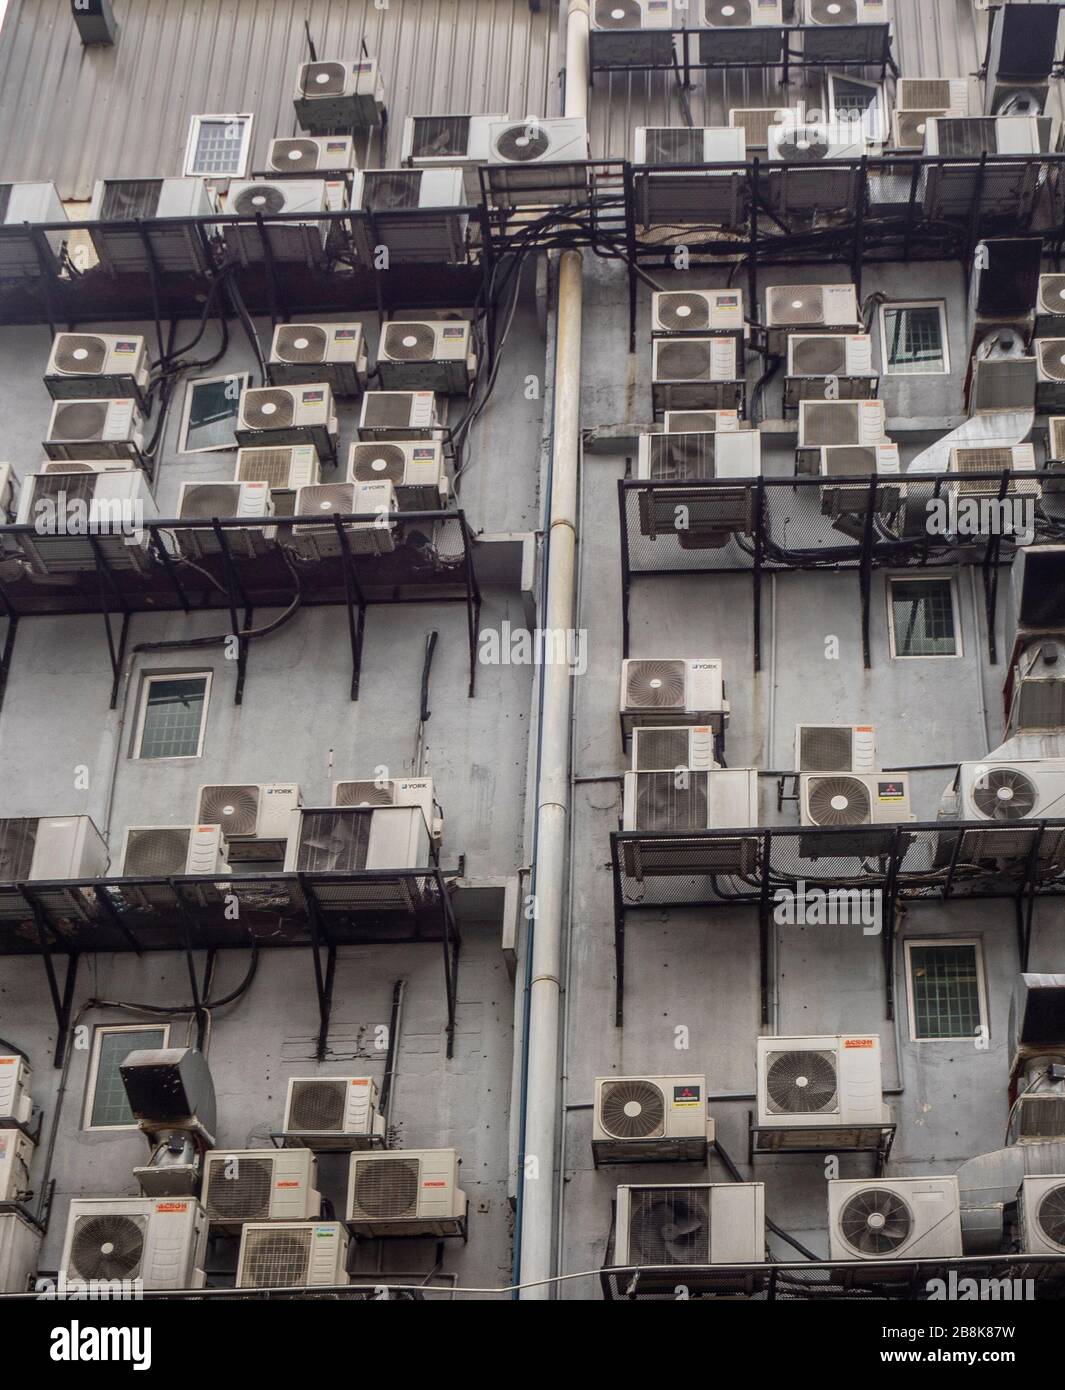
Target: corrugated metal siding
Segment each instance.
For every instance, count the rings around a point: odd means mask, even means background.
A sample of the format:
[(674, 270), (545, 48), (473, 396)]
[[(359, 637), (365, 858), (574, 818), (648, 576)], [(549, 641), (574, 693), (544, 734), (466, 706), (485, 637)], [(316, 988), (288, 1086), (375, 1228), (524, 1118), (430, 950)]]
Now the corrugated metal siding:
[[(270, 139), (298, 131), (291, 103), (298, 64), (308, 58), (303, 26), (308, 19), (320, 57), (358, 56), (362, 43), (382, 63), (390, 121), (387, 157), (398, 162), (403, 119), (408, 113), (509, 111), (513, 114), (553, 115), (559, 112), (558, 0), (544, 0), (538, 13), (524, 0), (389, 0), (386, 8), (361, 0), (113, 0), (121, 33), (114, 49), (83, 48), (67, 0), (14, 0), (0, 38), (0, 180), (54, 180), (64, 199), (87, 199), (97, 177), (181, 174), (190, 116), (197, 113), (250, 111), (255, 113), (253, 168), (263, 168)], [(386, 163), (375, 148), (370, 163)]]

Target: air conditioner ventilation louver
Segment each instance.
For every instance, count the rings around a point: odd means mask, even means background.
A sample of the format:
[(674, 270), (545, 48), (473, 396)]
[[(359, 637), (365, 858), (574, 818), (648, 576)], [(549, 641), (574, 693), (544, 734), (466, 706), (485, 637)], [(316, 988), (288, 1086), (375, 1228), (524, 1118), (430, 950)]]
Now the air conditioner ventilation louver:
[(710, 325), (710, 314), (708, 301), (705, 295), (697, 293), (671, 292), (658, 297), (658, 316), (663, 329), (680, 332), (701, 331), (708, 329)]
[(608, 30), (625, 30), (640, 29), (643, 19), (642, 10), (638, 0), (596, 0), (594, 17), (597, 27)]
[(321, 160), (321, 148), (314, 138), (294, 138), (275, 141), (271, 149), (271, 162), (279, 172), (286, 170), (295, 173), (309, 173), (318, 171)]
[(1041, 370), (1044, 378), (1054, 382), (1065, 382), (1065, 340), (1057, 339), (1041, 340), (1037, 345)]
[(60, 342), (60, 346), (55, 355), (55, 365), (64, 372), (90, 374), (102, 371), (108, 356), (107, 342), (97, 336), (77, 334), (62, 334)]
[(658, 1087), (645, 1080), (627, 1080), (607, 1083), (601, 1091), (600, 1121), (603, 1129), (612, 1137), (625, 1139), (658, 1137), (665, 1133), (665, 1113), (663, 1096)]
[(369, 1162), (356, 1160), (352, 1215), (384, 1220), (415, 1216), (417, 1211), (420, 1177), (419, 1161), (399, 1158)]
[(402, 484), (406, 473), (406, 456), (403, 450), (395, 445), (382, 443), (357, 445), (353, 448), (351, 460), (352, 476), (355, 481), (388, 481), (397, 485)]
[(323, 329), (315, 325), (302, 324), (295, 326), (282, 326), (278, 332), (274, 346), (275, 353), (281, 361), (291, 363), (320, 363), (325, 361), (328, 348), (328, 337)]
[(1052, 1243), (1065, 1248), (1065, 1184), (1051, 1189), (1042, 1199), (1038, 1206), (1036, 1219), (1041, 1230)]
[(679, 1187), (675, 1188), (655, 1187), (634, 1190), (630, 1199), (628, 1257), (632, 1265), (698, 1265), (710, 1263), (710, 1191)]
[(676, 339), (672, 340), (659, 340), (656, 364), (659, 379), (680, 381), (700, 379), (713, 376), (713, 343), (705, 340)]
[(641, 729), (638, 736), (639, 764), (636, 771), (685, 768), (689, 757), (690, 737), (688, 728), (659, 730), (653, 729)]
[(828, 726), (805, 726), (800, 737), (800, 763), (803, 770), (824, 772), (850, 770), (853, 756), (853, 732), (848, 728)]
[(372, 781), (346, 781), (338, 785), (336, 805), (341, 806), (359, 806), (378, 807), (395, 805), (395, 795), (392, 783), (381, 787)]
[(132, 830), (127, 839), (123, 873), (127, 877), (165, 877), (175, 874), (184, 874), (188, 860), (190, 832), (186, 829), (160, 829)]
[[(244, 1155), (234, 1161), (230, 1173), (211, 1174), (209, 1187), (208, 1210), (211, 1219), (240, 1221), (269, 1219), (271, 1198), (274, 1181), (274, 1166), (270, 1159), (256, 1159)], [(213, 1160), (213, 1166), (225, 1168), (227, 1160)]]
[(291, 392), (284, 390), (274, 390), (267, 388), (259, 388), (254, 391), (254, 401), (245, 403), (243, 413), (244, 421), (248, 428), (263, 430), (278, 430), (291, 427), (295, 419), (295, 397)]
[(685, 698), (686, 678), (685, 664), (681, 661), (640, 661), (629, 666), (626, 694), (626, 706), (635, 709), (647, 709), (683, 707)]
[(142, 1217), (130, 1217), (115, 1213), (106, 1215), (81, 1217), (77, 1220), (71, 1246), (70, 1267), (83, 1280), (110, 1280), (135, 1278), (143, 1260), (147, 1221)]
[(38, 820), (34, 818), (0, 818), (0, 881), (17, 882), (27, 878), (31, 869), (38, 829)]
[(107, 421), (108, 402), (79, 401), (59, 406), (54, 414), (51, 438), (58, 440), (90, 440), (103, 435)]
[(303, 1286), (306, 1282), (313, 1237), (312, 1228), (302, 1230), (256, 1230), (249, 1232), (243, 1254), (240, 1279), (242, 1287), (265, 1288), (277, 1288)]
[(820, 325), (824, 320), (824, 294), (819, 286), (797, 288), (793, 287), (783, 287), (770, 292), (770, 310), (773, 321), (790, 326)]
[(239, 493), (239, 486), (235, 484), (213, 484), (205, 483), (186, 490), (181, 505), (181, 518), (187, 520), (226, 518), (235, 515)]
[(948, 111), (953, 105), (950, 79), (905, 79), (905, 106), (907, 110), (935, 110)]
[(253, 217), (259, 214), (268, 215), (283, 213), (286, 209), (286, 200), (283, 192), (276, 187), (268, 184), (257, 184), (243, 188), (234, 201), (234, 213), (247, 217)]
[(414, 119), (414, 137), (411, 153), (413, 158), (464, 158), (469, 148), (470, 120), (469, 116), (421, 116)]
[(424, 360), (434, 357), (436, 340), (432, 327), (428, 324), (405, 322), (400, 325), (386, 325), (384, 336), (383, 349), (389, 357), (399, 360)]
[(312, 62), (304, 65), (300, 75), (300, 87), (303, 95), (310, 97), (325, 97), (344, 95), (347, 77), (346, 67), (343, 63), (333, 62)]
[(265, 482), (272, 488), (284, 488), (288, 486), (292, 464), (292, 448), (287, 446), (280, 446), (276, 448), (263, 447), (241, 450), (242, 455), (238, 482)]
[(846, 374), (847, 362), (846, 340), (837, 336), (823, 335), (804, 336), (795, 346), (792, 358), (792, 367), (795, 374), (805, 376), (837, 376)]
[(365, 869), (371, 828), (371, 815), (351, 814), (339, 815), (325, 811), (304, 813), (301, 822), (298, 869), (309, 872), (358, 872)]
[(420, 204), (420, 193), (423, 170), (412, 170), (401, 172), (391, 171), (382, 173), (368, 172), (364, 175), (363, 190), (363, 206), (367, 211), (378, 212), (417, 209)]
[(859, 15), (857, 0), (808, 0), (807, 17), (811, 24), (824, 25), (852, 25), (858, 23)]
[(1016, 769), (1006, 768), (996, 769), (991, 767), (981, 773), (973, 794), (976, 805), (983, 815), (993, 820), (1018, 820), (1029, 816), (1036, 805), (1037, 791), (1032, 780)]
[(495, 143), (497, 157), (512, 162), (529, 162), (542, 158), (551, 149), (551, 142), (548, 134), (536, 121), (510, 126), (497, 137)]
[(837, 1083), (836, 1060), (832, 1053), (812, 1051), (769, 1053), (766, 1077), (766, 1085), (770, 1111), (780, 1114), (817, 1114), (834, 1113), (837, 1108)]
[(868, 822), (871, 814), (871, 807), (868, 790), (862, 782), (852, 778), (843, 777), (833, 778), (818, 778), (809, 791), (808, 804), (812, 821), (819, 826), (842, 825), (861, 825)]
[(260, 791), (257, 785), (216, 785), (203, 788), (199, 808), (199, 819), (203, 824), (220, 825), (227, 836), (253, 836), (259, 819)]
[(343, 1130), (349, 1083), (344, 1079), (334, 1080), (316, 1079), (312, 1081), (299, 1081), (293, 1084), (289, 1103), (288, 1126), (290, 1130), (314, 1133), (338, 1132)]
[(666, 165), (683, 164), (697, 165), (704, 163), (704, 139), (702, 130), (679, 128), (659, 128), (647, 129), (646, 160), (648, 164)]
[(674, 771), (643, 773), (638, 781), (636, 801), (637, 823), (641, 829), (649, 831), (702, 830), (707, 827), (707, 788), (705, 774), (694, 773), (680, 780)]
[(163, 180), (107, 181), (100, 211), (100, 221), (121, 221), (150, 220), (156, 216), (163, 185)]
[(888, 1189), (868, 1188), (857, 1193), (846, 1202), (839, 1217), (842, 1236), (852, 1248), (864, 1255), (885, 1255), (907, 1243), (913, 1229), (912, 1217), (906, 1204), (897, 1193)]

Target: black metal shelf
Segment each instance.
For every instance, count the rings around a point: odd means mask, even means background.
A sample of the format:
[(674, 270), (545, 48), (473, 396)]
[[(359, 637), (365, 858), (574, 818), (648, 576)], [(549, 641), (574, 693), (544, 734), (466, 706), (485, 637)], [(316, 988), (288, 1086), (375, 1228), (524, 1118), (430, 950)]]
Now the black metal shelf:
[(875, 1155), (875, 1176), (882, 1176), (899, 1126), (894, 1123), (878, 1125), (841, 1125), (834, 1129), (824, 1124), (786, 1127), (756, 1124), (754, 1113), (750, 1109), (747, 1113), (748, 1128), (747, 1162), (750, 1167), (756, 1157), (785, 1157), (790, 1155), (837, 1154), (854, 1154), (867, 1153)]
[[(629, 657), (631, 592), (634, 580), (750, 573), (752, 584), (754, 671), (761, 670), (761, 588), (764, 574), (819, 570), (843, 571), (857, 574), (865, 669), (871, 666), (871, 577), (874, 570), (972, 565), (982, 567), (989, 661), (998, 664), (996, 629), (999, 567), (1011, 564), (1017, 546), (1006, 536), (946, 537), (927, 531), (928, 503), (946, 499), (961, 474), (899, 473), (898, 477), (766, 477), (738, 479), (648, 481), (628, 478), (618, 481), (622, 582), (623, 656)], [(732, 514), (743, 495), (752, 525), (739, 533), (724, 525), (716, 538), (699, 545), (699, 532), (712, 530), (713, 500), (719, 496)], [(1010, 495), (1013, 483), (1061, 488), (1062, 474), (1044, 469), (1033, 472), (1007, 471), (990, 479), (1000, 501)], [(658, 523), (654, 501), (672, 496), (689, 510), (689, 524), (686, 530)], [(1036, 509), (1036, 539), (1057, 540), (1064, 524)], [(888, 506), (887, 493), (898, 494), (897, 505)]]
[[(187, 958), (195, 1013), (202, 1009), (193, 952), (200, 951), (295, 948), (311, 949), (320, 1019), (317, 1056), (324, 1056), (331, 1012), (337, 948), (346, 945), (432, 944), (441, 947), (447, 1008), (448, 1057), (452, 1056), (460, 939), (448, 883), (438, 864), (424, 869), (229, 874), (224, 878), (182, 875), (0, 883), (0, 956), (40, 955), (44, 963), (58, 1031), (56, 1066), (61, 1063), (66, 1044), (79, 956), (88, 953), (182, 952)], [(65, 974), (61, 988), (54, 963), (65, 956)]]
[(649, 47), (658, 39), (659, 62), (620, 62), (609, 59), (609, 48), (618, 46), (618, 40), (633, 42), (631, 33), (593, 30), (590, 36), (590, 72), (627, 73), (674, 71), (683, 88), (690, 88), (693, 71), (748, 71), (752, 69), (781, 69), (781, 86), (788, 83), (792, 69), (825, 68), (878, 69), (882, 81), (889, 71), (897, 77), (898, 69), (893, 55), (890, 23), (829, 26), (787, 24), (729, 28), (678, 28), (645, 31), (640, 37)]
[(717, 910), (750, 907), (757, 908), (762, 1023), (770, 1021), (769, 942), (775, 894), (801, 885), (819, 891), (871, 891), (880, 894), (886, 1018), (894, 1018), (894, 948), (897, 904), (1001, 899), (1012, 902), (1021, 970), (1028, 969), (1035, 898), (1065, 895), (1065, 819), (1004, 822), (947, 820), (859, 826), (742, 828), (671, 832), (617, 831), (611, 835), (616, 977), (615, 1024), (622, 1027), (625, 978), (625, 940), (628, 915), (641, 910)]
[[(187, 614), (216, 611), (229, 614), (231, 636), (249, 629), (256, 608), (287, 608), (298, 596), (302, 606), (346, 605), (352, 661), (351, 699), (358, 699), (366, 611), (372, 605), (400, 603), (464, 603), (467, 613), (470, 668), (469, 695), (474, 693), (481, 594), (474, 563), (475, 541), (462, 510), (393, 513), (395, 550), (379, 556), (354, 552), (346, 525), (382, 519), (341, 513), (329, 518), (337, 533), (336, 555), (314, 560), (295, 559), (281, 541), (296, 524), (323, 526), (322, 516), (269, 518), (277, 537), (262, 537), (263, 523), (240, 518), (144, 521), (142, 527), (151, 553), (134, 564), (127, 549), (105, 532), (44, 536), (31, 524), (0, 526), (0, 556), (24, 560), (24, 572), (16, 579), (0, 579), (0, 616), (8, 620), (0, 666), (0, 705), (10, 665), (18, 622), (32, 617), (101, 614), (105, 623), (113, 676), (111, 707), (115, 707), (125, 655), (130, 617), (135, 613), (182, 611)], [(200, 536), (194, 567), (184, 565), (168, 535), (176, 530)], [(250, 642), (239, 642), (234, 700), (241, 704)], [(51, 582), (43, 584), (30, 559), (46, 568)]]

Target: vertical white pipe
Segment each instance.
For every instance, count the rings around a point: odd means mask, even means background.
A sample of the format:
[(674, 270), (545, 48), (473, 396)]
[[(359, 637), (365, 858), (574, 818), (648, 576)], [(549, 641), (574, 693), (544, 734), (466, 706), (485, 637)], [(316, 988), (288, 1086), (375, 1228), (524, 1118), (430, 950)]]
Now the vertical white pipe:
[[(519, 1175), (523, 1194), (522, 1247), (520, 1253), (520, 1282), (535, 1285), (522, 1295), (530, 1299), (550, 1298), (554, 1288), (543, 1282), (555, 1274), (553, 1250), (561, 963), (570, 804), (570, 724), (572, 712), (572, 677), (567, 665), (556, 661), (545, 665), (540, 770), (537, 792), (537, 858), (526, 1098), (525, 1172)], [(555, 406), (551, 497), (548, 520), (549, 549), (545, 610), (540, 623), (549, 633), (566, 632), (574, 623), (580, 428), (580, 400), (583, 291), (581, 253), (569, 250), (560, 257), (555, 375)], [(589, 10), (587, 0), (570, 0), (567, 19), (565, 116), (586, 117), (589, 68)]]

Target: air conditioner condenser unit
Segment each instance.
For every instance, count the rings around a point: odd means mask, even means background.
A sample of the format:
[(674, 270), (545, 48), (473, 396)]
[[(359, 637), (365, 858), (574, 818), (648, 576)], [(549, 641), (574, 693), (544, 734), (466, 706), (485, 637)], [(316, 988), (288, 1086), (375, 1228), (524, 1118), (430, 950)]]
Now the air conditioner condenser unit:
[(886, 441), (886, 413), (884, 403), (877, 400), (835, 401), (826, 400), (804, 400), (799, 404), (799, 448), (820, 448), (843, 445), (874, 445)]
[(728, 723), (729, 705), (725, 699), (722, 662), (714, 659), (629, 659), (622, 662), (621, 683), (621, 715), (629, 721), (629, 726), (675, 726), (685, 723), (711, 726), (719, 734)]
[(21, 549), (35, 573), (52, 575), (96, 572), (101, 558), (111, 569), (150, 572), (155, 565), (150, 534), (144, 527), (156, 519), (156, 507), (145, 473), (122, 462), (113, 467), (70, 463), (70, 473), (64, 461), (23, 479), (17, 516), (20, 523), (35, 528), (17, 537)]
[(270, 355), (269, 374), (272, 385), (327, 383), (335, 397), (346, 398), (359, 396), (366, 385), (367, 353), (362, 325), (358, 322), (283, 323), (275, 329)]
[[(28, 1125), (32, 1116), (33, 1104), (30, 1090), (32, 1071), (26, 1058), (17, 1054), (0, 1054), (0, 1124), (0, 1128)], [(0, 878), (7, 880), (9, 871), (0, 868)], [(0, 837), (3, 837), (5, 822), (0, 820)]]
[(397, 505), (400, 511), (433, 511), (447, 508), (450, 486), (445, 466), (442, 442), (435, 440), (400, 439), (375, 442), (355, 442), (350, 447), (348, 459), (348, 481), (358, 483), (380, 481), (389, 481), (395, 489)]
[(448, 167), (462, 169), (465, 201), (472, 205), (480, 203), (482, 196), (479, 169), (489, 159), (491, 126), (511, 119), (507, 113), (489, 114), (451, 114), (408, 116), (404, 123), (401, 165), (405, 167), (422, 168)]
[(356, 251), (364, 267), (384, 271), (399, 263), (464, 263), (467, 257), (470, 200), (466, 193), (464, 168), (448, 166), (419, 169), (394, 169), (367, 171), (356, 174), (353, 195), (354, 227)]
[(299, 488), (316, 484), (321, 481), (321, 469), (317, 452), (312, 445), (283, 445), (274, 447), (264, 446), (242, 448), (237, 450), (237, 465), (234, 479), (236, 483), (264, 483), (269, 487), (274, 516), (289, 516), (293, 514), (296, 492)]
[(42, 1237), (39, 1231), (18, 1213), (0, 1214), (0, 1292), (13, 1293), (27, 1293), (31, 1287), (31, 1281), (37, 1270)]
[(861, 316), (857, 300), (857, 290), (854, 284), (770, 286), (766, 292), (766, 324), (770, 332), (770, 347), (781, 354), (785, 350), (788, 335), (792, 333), (812, 334), (820, 331), (851, 334), (861, 332)]
[(590, 58), (592, 69), (633, 67), (670, 68), (674, 61), (674, 37), (671, 29), (680, 28), (685, 17), (675, 14), (674, 0), (593, 0), (591, 11)]
[(1065, 759), (1047, 759), (1037, 760), (965, 762), (960, 764), (957, 783), (960, 795), (960, 818), (969, 821), (988, 820), (998, 822), (1065, 818)]
[(333, 783), (332, 806), (344, 808), (418, 807), (434, 844), (440, 843), (443, 831), (443, 823), (439, 816), (432, 778), (407, 778), (401, 779), (357, 780), (338, 780)]
[[(293, 816), (286, 858), (286, 872), (329, 873), (356, 875), (375, 870), (424, 870), (432, 864), (433, 852), (429, 824), (420, 805), (380, 805), (372, 807), (305, 808)], [(345, 886), (345, 894), (355, 903), (385, 907), (407, 907), (420, 900), (420, 880), (412, 875), (391, 879), (374, 879)]]
[(386, 1153), (356, 1153), (351, 1155), (345, 1221), (352, 1234), (372, 1239), (401, 1236), (461, 1236), (466, 1234), (467, 1196), (458, 1186), (460, 1159), (455, 1149), (393, 1151)]
[(385, 1117), (379, 1108), (379, 1098), (377, 1084), (368, 1077), (289, 1078), (283, 1127), (286, 1142), (303, 1143), (315, 1151), (368, 1149), (377, 1146), (386, 1147)]
[(31, 1139), (20, 1130), (12, 1128), (0, 1128), (0, 1204), (27, 1202), (31, 1193), (30, 1171), (36, 1147)]
[(617, 1190), (613, 1265), (640, 1268), (640, 1288), (672, 1292), (678, 1283), (713, 1288), (713, 1276), (696, 1274), (699, 1269), (761, 1263), (765, 1258), (764, 1184), (756, 1183), (621, 1185)]
[(1065, 274), (1057, 273), (1040, 274), (1036, 310), (1035, 333), (1038, 338), (1049, 337), (1065, 337)]
[(596, 1078), (592, 1142), (594, 1165), (636, 1162), (671, 1161), (705, 1161), (714, 1123), (707, 1115), (706, 1076), (649, 1076)]
[(353, 140), (350, 135), (331, 135), (327, 136), (306, 136), (274, 139), (271, 143), (267, 160), (268, 172), (278, 175), (342, 175), (352, 172), (357, 168)]
[(88, 235), (102, 268), (113, 275), (157, 272), (202, 274), (214, 265), (209, 225), (196, 221), (217, 212), (217, 203), (206, 178), (191, 178), (107, 179), (96, 182), (88, 218), (93, 224)]
[(220, 826), (207, 824), (173, 826), (133, 826), (126, 830), (121, 877), (165, 878), (173, 876), (206, 875), (229, 872), (228, 848)]
[(385, 92), (383, 79), (376, 57), (364, 56), (343, 60), (315, 60), (300, 65), (294, 100), (296, 117), (302, 129), (313, 132), (329, 132), (334, 130), (378, 126), (385, 111)]
[[(273, 262), (318, 265), (324, 261), (330, 223), (320, 215), (329, 209), (328, 189), (325, 180), (297, 178), (281, 179), (236, 181), (231, 183), (227, 203), (227, 213), (245, 220), (222, 224), (223, 238), (228, 254), (239, 259), (244, 266)], [(273, 222), (268, 220), (276, 214), (305, 214), (305, 219)]]
[(743, 218), (747, 203), (747, 180), (745, 137), (743, 128), (728, 126), (716, 128), (660, 127), (639, 127), (635, 134), (635, 189), (638, 221), (645, 227), (677, 226), (691, 223), (736, 226)]
[[(811, 773), (800, 775), (800, 802), (801, 824), (805, 826), (855, 827), (893, 824), (911, 820), (908, 776), (904, 774), (890, 777), (882, 773), (848, 774), (825, 774)], [(854, 838), (855, 846), (863, 843), (859, 836)], [(816, 840), (811, 838), (809, 844), (816, 845)]]
[[(394, 517), (398, 510), (395, 490), (388, 480), (367, 483), (331, 483), (302, 488), (297, 493), (294, 508), (295, 518), (319, 515), (324, 519), (318, 524), (299, 522), (281, 537), (283, 543), (309, 559), (321, 560), (346, 554), (370, 556), (391, 553), (396, 547), (396, 524)], [(334, 518), (350, 516), (364, 519), (338, 521)]]
[[(821, 514), (831, 517), (837, 526), (855, 539), (863, 539), (871, 495), (874, 509), (878, 515), (890, 518), (898, 513), (907, 495), (905, 482), (880, 481), (873, 492), (872, 479), (894, 480), (900, 478), (901, 468), (898, 445), (892, 441), (868, 445), (841, 445), (821, 448), (819, 452), (819, 474), (826, 480), (821, 489)], [(841, 479), (860, 479), (865, 481), (845, 482)]]
[(307, 1147), (276, 1150), (211, 1150), (204, 1155), (202, 1200), (210, 1225), (226, 1231), (237, 1231), (247, 1222), (315, 1221), (320, 1215), (321, 1197), (317, 1189), (317, 1159)]
[(235, 436), (238, 443), (244, 446), (257, 445), (311, 444), (316, 449), (320, 458), (335, 458), (338, 427), (331, 387), (325, 381), (289, 387), (265, 387), (246, 390), (242, 393)]
[(831, 389), (835, 400), (869, 399), (875, 396), (878, 377), (873, 365), (871, 336), (866, 334), (842, 335), (817, 333), (789, 335), (786, 393), (786, 403), (792, 405), (803, 399), (824, 400)]
[[(1034, 475), (1036, 470), (1034, 447), (1030, 444), (1000, 447), (970, 447), (951, 448), (949, 456), (949, 472), (958, 478), (948, 483), (949, 491), (960, 498), (977, 497), (996, 498), (1001, 494), (1007, 497), (1024, 496), (1039, 497), (1042, 491), (1040, 483)], [(1013, 476), (1031, 473), (1031, 478)]]
[(659, 291), (652, 294), (651, 311), (652, 334), (672, 335), (691, 334), (747, 334), (743, 290), (720, 289), (710, 290)]
[(43, 445), (47, 457), (56, 460), (82, 460), (96, 458), (122, 459), (140, 465), (143, 457), (143, 419), (134, 397), (109, 399), (67, 398), (56, 400), (52, 410), (48, 433)]
[(962, 1256), (959, 1185), (956, 1176), (921, 1178), (835, 1179), (829, 1181), (829, 1222), (830, 1258), (834, 1261), (859, 1260), (878, 1261), (929, 1258), (954, 1258)]
[[(0, 226), (25, 228), (25, 224), (48, 224), (63, 223), (68, 220), (67, 213), (54, 183), (36, 182), (0, 183)], [(44, 233), (43, 240), (11, 234), (0, 237), (0, 279), (38, 277), (44, 273), (56, 275), (68, 234), (61, 229)]]
[(1037, 364), (1037, 376), (1036, 407), (1039, 412), (1052, 412), (1065, 408), (1065, 336), (1053, 338), (1036, 338), (1032, 348)]
[[(680, 433), (733, 433), (741, 430), (741, 423), (738, 411), (699, 411), (665, 411), (663, 419), (663, 432), (667, 434)], [(750, 428), (745, 422), (742, 427), (746, 430)]]
[(0, 882), (79, 880), (102, 878), (107, 872), (109, 853), (102, 837), (88, 816), (58, 817), (0, 818)]
[(346, 1271), (349, 1243), (343, 1224), (336, 1222), (297, 1222), (247, 1223), (242, 1226), (236, 1281), (236, 1288), (287, 1288), (306, 1289), (344, 1285), (350, 1282)]
[(54, 340), (45, 377), (45, 385), (53, 399), (133, 398), (142, 412), (146, 407), (149, 378), (148, 356), (144, 337), (135, 335), (59, 333)]
[(71, 1201), (59, 1272), (68, 1286), (99, 1284), (100, 1280), (139, 1281), (145, 1290), (182, 1290), (203, 1288), (208, 1225), (202, 1205), (191, 1199), (99, 1198)]
[(708, 483), (732, 479), (743, 486), (707, 486), (691, 489), (664, 487), (638, 492), (641, 534), (648, 536), (673, 535), (683, 549), (708, 549), (724, 547), (736, 532), (750, 534), (754, 530), (757, 498), (756, 483), (761, 474), (761, 432), (754, 430), (731, 433), (704, 432), (640, 435), (637, 478), (653, 482), (686, 481)]
[(761, 67), (781, 62), (785, 40), (784, 0), (697, 0), (697, 25), (701, 26), (699, 37), (699, 53), (701, 62), (724, 62), (740, 66)]
[(760, 1037), (757, 1041), (757, 1127), (766, 1133), (759, 1135), (760, 1146), (779, 1150), (828, 1147), (858, 1147), (864, 1132), (881, 1130), (889, 1121), (882, 1090), (880, 1038), (875, 1034), (830, 1036)]
[(795, 766), (799, 773), (830, 773), (866, 774), (874, 772), (877, 766), (876, 730), (871, 726), (821, 725), (796, 725)]
[(530, 116), (523, 120), (502, 122), (490, 126), (489, 153), (486, 177), (492, 200), (497, 207), (507, 209), (523, 207), (583, 204), (588, 198), (588, 129), (584, 118), (560, 118), (542, 119)]
[(1028, 1175), (1023, 1179), (1018, 1195), (1018, 1231), (1023, 1253), (1065, 1255), (1065, 1176)]
[(273, 541), (273, 528), (264, 523), (273, 516), (272, 491), (266, 482), (186, 482), (181, 484), (178, 507), (178, 524), (168, 532), (180, 556), (195, 559), (222, 554), (222, 544), (213, 522), (234, 519), (245, 523), (237, 527), (226, 527), (223, 531), (226, 549), (232, 554), (250, 558), (267, 552)]
[(220, 826), (226, 841), (233, 845), (242, 841), (283, 841), (288, 833), (292, 811), (303, 803), (299, 786), (290, 782), (263, 784), (217, 784), (200, 786), (198, 794), (197, 818), (200, 823)]
[(380, 441), (431, 440), (438, 436), (444, 425), (439, 416), (435, 394), (429, 391), (407, 392), (366, 392), (363, 398), (357, 431), (359, 439), (365, 441)]
[[(623, 830), (652, 836), (661, 832), (670, 832), (671, 838), (621, 842), (625, 872), (639, 882), (648, 876), (736, 875), (749, 876), (755, 872), (759, 858), (759, 838), (755, 834), (708, 838), (700, 833), (710, 830), (747, 830), (758, 828), (758, 775), (755, 769), (717, 768), (707, 771), (676, 768), (671, 770), (625, 773)], [(673, 838), (674, 832), (689, 832), (692, 838)]]
[(729, 336), (708, 337), (658, 337), (652, 343), (652, 373), (653, 407), (656, 416), (667, 410), (737, 409), (744, 399), (745, 383), (741, 349), (737, 338)]
[(384, 390), (431, 391), (446, 395), (468, 395), (477, 371), (477, 358), (472, 348), (471, 325), (467, 320), (391, 321), (383, 325), (376, 367), (379, 383)]

